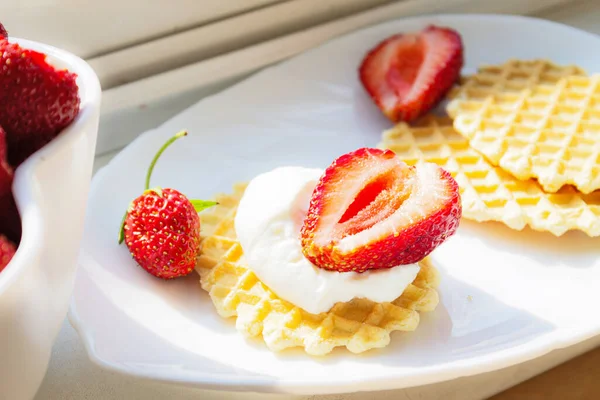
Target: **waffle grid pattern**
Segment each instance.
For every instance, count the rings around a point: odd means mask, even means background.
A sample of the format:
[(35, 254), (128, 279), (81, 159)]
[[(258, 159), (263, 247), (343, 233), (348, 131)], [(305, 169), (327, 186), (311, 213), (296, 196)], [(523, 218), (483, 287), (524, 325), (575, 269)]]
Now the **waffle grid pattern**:
[(433, 311), (439, 301), (436, 289), (440, 276), (427, 258), (421, 262), (421, 270), (415, 280), (398, 299), (391, 303), (377, 303), (364, 299), (355, 299), (349, 302), (336, 304), (328, 313), (310, 314), (280, 298), (261, 282), (244, 264), (243, 252), (235, 234), (234, 223), (235, 211), (244, 190), (245, 185), (236, 185), (232, 195), (221, 195), (217, 197), (219, 205), (200, 213), (203, 235), (202, 250), (196, 268), (200, 275), (201, 287), (208, 292), (219, 314), (224, 318), (235, 317), (237, 329), (248, 337), (262, 337), (270, 350), (279, 351), (292, 347), (303, 347), (308, 354), (322, 356), (339, 346), (345, 347), (354, 354), (389, 345), (391, 331), (414, 331), (419, 323), (419, 312)]
[(449, 94), (452, 99), (447, 108), (448, 113), (454, 120), (454, 129), (469, 139), (471, 146), (486, 156), (493, 165), (499, 166), (521, 180), (536, 178), (546, 192), (556, 192), (565, 185), (575, 185), (582, 193), (590, 193), (600, 187), (600, 75), (588, 76), (576, 66), (561, 67), (544, 60), (525, 61), (511, 60), (502, 65), (482, 67), (474, 74), (465, 78), (460, 85)]
[(425, 117), (411, 126), (401, 123), (384, 133), (380, 147), (392, 150), (409, 164), (413, 165), (421, 161), (437, 163), (450, 172), (459, 184), (463, 206), (463, 217), (480, 222), (489, 221), (499, 221), (516, 230), (521, 230), (527, 225), (536, 230), (547, 231), (559, 236), (569, 230), (580, 230), (591, 236), (600, 236), (600, 191), (587, 194), (580, 193), (571, 186), (565, 186), (556, 193), (546, 193), (535, 180), (519, 180), (501, 169), (492, 165), (478, 152), (469, 146), (469, 141), (455, 131), (450, 118), (430, 115)]

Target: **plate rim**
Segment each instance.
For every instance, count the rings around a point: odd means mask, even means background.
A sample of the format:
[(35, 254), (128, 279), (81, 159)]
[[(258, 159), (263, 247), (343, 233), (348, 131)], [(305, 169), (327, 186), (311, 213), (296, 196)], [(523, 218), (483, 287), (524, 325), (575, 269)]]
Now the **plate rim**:
[[(195, 371), (192, 375), (179, 372), (148, 370), (132, 367), (103, 358), (95, 350), (95, 341), (93, 335), (78, 316), (74, 295), (70, 302), (68, 320), (80, 337), (90, 361), (103, 369), (144, 380), (175, 384), (183, 386), (217, 390), (299, 394), (311, 395), (399, 389), (436, 383), (498, 370), (540, 357), (552, 351), (577, 344), (600, 334), (600, 324), (577, 329), (560, 329), (545, 334), (531, 341), (483, 356), (478, 356), (465, 360), (454, 360), (451, 364), (453, 368), (448, 368), (448, 363), (438, 364), (418, 373), (402, 373), (403, 380), (410, 378), (410, 384), (397, 385), (394, 381), (398, 376), (398, 372), (361, 380), (351, 378), (338, 377), (334, 380), (322, 381), (256, 376), (246, 377), (234, 374), (221, 373), (217, 374)], [(529, 24), (545, 25), (550, 28), (566, 30), (600, 41), (600, 35), (561, 23), (531, 16), (481, 13), (468, 14), (462, 13), (432, 14), (398, 18), (359, 29), (337, 36), (299, 54), (261, 69), (243, 80), (223, 90), (199, 100), (201, 101), (223, 94), (255, 75), (266, 72), (292, 61), (297, 57), (311, 52), (343, 38), (382, 27), (409, 21), (416, 22), (426, 22), (436, 18), (449, 19), (490, 19)], [(113, 163), (126, 156), (124, 151), (143, 137), (159, 128), (160, 125), (142, 133), (111, 159), (109, 163), (99, 169), (93, 177), (91, 191)], [(83, 268), (80, 255), (79, 268)], [(80, 253), (86, 253), (83, 245)]]

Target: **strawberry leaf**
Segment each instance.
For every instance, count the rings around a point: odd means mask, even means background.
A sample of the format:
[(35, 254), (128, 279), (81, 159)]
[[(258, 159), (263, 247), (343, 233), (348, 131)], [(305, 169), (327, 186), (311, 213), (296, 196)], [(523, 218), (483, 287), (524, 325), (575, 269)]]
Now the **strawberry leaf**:
[(118, 243), (121, 244), (123, 243), (125, 235), (125, 222), (128, 212), (127, 210), (123, 216), (120, 227), (118, 238)]
[(218, 205), (218, 202), (213, 201), (197, 200), (190, 200), (191, 204), (193, 205), (196, 212), (200, 212), (208, 208)]

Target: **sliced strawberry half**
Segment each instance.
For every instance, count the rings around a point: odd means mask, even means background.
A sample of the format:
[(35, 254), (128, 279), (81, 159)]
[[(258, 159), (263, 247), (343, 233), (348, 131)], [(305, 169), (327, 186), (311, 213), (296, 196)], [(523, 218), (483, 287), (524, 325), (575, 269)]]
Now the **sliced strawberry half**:
[(452, 29), (433, 26), (429, 26), (421, 32), (395, 35), (383, 41), (365, 56), (359, 70), (360, 79), (363, 85), (374, 101), (387, 117), (393, 121), (412, 121), (436, 106), (458, 79), (463, 63), (463, 47), (460, 35)]
[(406, 164), (391, 151), (368, 148), (362, 148), (337, 158), (325, 171), (315, 188), (301, 232), (301, 240), (304, 255), (313, 263), (320, 268), (342, 272), (350, 271), (363, 272), (367, 270), (389, 268), (399, 265), (414, 263), (421, 260), (457, 231), (462, 211), (458, 185), (449, 173), (435, 164), (426, 163), (411, 167)]

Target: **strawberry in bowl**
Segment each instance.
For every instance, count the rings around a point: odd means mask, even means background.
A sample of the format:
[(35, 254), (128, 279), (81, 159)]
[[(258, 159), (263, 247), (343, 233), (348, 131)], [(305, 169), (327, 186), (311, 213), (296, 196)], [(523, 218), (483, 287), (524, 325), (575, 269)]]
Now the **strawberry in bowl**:
[(79, 111), (80, 102), (75, 74), (65, 69), (57, 69), (47, 63), (47, 56), (42, 53), (23, 48), (17, 43), (12, 43), (6, 37), (0, 41), (0, 54), (2, 54), (0, 80), (0, 126), (5, 130), (8, 149), (8, 158), (11, 165), (18, 166), (28, 157), (49, 142), (74, 120)]
[(0, 398), (25, 399), (33, 397), (45, 374), (52, 346), (66, 315), (74, 280), (92, 169), (98, 125), (101, 92), (97, 76), (86, 62), (67, 52), (45, 44), (7, 36), (5, 28), (0, 26), (0, 188), (0, 324), (3, 328), (0, 332)]
[(20, 220), (11, 189), (14, 170), (30, 156), (49, 142), (74, 120), (79, 112), (80, 101), (78, 87), (76, 81), (77, 75), (66, 69), (58, 69), (48, 63), (46, 54), (22, 47), (19, 43), (10, 40), (5, 28), (0, 24), (0, 104), (0, 204), (2, 208), (0, 215), (0, 231), (15, 243), (19, 243), (21, 231)]
[(14, 243), (12, 243), (5, 235), (0, 235), (0, 273), (6, 267), (11, 260), (14, 255), (16, 251), (16, 247)]

